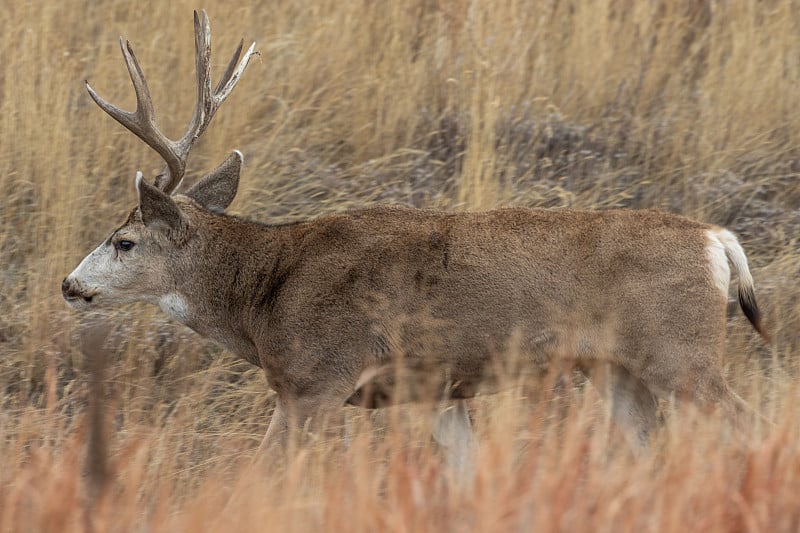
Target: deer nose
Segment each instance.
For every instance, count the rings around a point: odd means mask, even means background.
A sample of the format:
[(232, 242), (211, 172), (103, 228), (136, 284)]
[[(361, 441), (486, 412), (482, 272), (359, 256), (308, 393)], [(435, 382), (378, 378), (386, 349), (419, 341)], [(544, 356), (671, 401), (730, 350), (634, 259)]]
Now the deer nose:
[(65, 299), (69, 299), (72, 295), (73, 298), (75, 296), (70, 294), (72, 289), (71, 286), (72, 285), (68, 277), (63, 279), (61, 287), (62, 295)]
[(80, 299), (87, 303), (91, 303), (93, 300), (94, 294), (86, 291), (86, 289), (78, 282), (75, 279), (68, 277), (63, 280), (62, 285), (62, 295), (67, 302), (71, 304)]
[(62, 296), (67, 300), (72, 300), (77, 298), (82, 297), (81, 291), (79, 286), (72, 281), (69, 277), (68, 277), (63, 280), (61, 287), (62, 292)]

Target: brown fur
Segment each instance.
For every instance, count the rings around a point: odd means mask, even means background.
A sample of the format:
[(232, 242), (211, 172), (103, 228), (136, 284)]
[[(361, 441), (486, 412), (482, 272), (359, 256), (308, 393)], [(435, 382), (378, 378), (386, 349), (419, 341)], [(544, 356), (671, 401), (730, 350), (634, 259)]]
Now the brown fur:
[[(190, 199), (179, 195), (174, 201), (186, 217), (192, 236), (169, 253), (170, 284), (163, 291), (184, 295), (191, 311), (185, 323), (200, 333), (216, 339), (248, 361), (265, 369), (269, 384), (301, 420), (338, 408), (347, 401), (381, 405), (369, 394), (360, 399), (356, 387), (364, 371), (395, 365), (398, 357), (414, 376), (431, 381), (425, 391), (433, 399), (449, 386), (452, 397), (470, 396), (484, 377), (493, 375), (510, 349), (521, 354), (512, 371), (536, 372), (554, 359), (569, 359), (588, 367), (600, 360), (620, 367), (658, 395), (676, 392), (704, 403), (724, 400), (726, 388), (719, 369), (725, 332), (726, 298), (712, 282), (705, 250), (709, 225), (659, 211), (603, 211), (504, 209), (474, 214), (382, 207), (325, 216), (299, 224), (268, 226), (209, 212)], [(135, 217), (127, 232), (148, 231)], [(374, 394), (393, 393), (382, 386)]]
[[(702, 224), (659, 212), (594, 212), (509, 209), (482, 213), (446, 213), (383, 207), (329, 216), (293, 226), (260, 226), (231, 218), (219, 218), (185, 208), (191, 215), (202, 217), (207, 240), (191, 256), (227, 258), (213, 269), (205, 262), (181, 276), (186, 285), (177, 287), (180, 294), (202, 294), (212, 287), (216, 297), (196, 312), (198, 330), (213, 329), (199, 322), (235, 322), (254, 347), (245, 358), (267, 369), (271, 386), (286, 395), (335, 394), (346, 400), (359, 376), (367, 367), (385, 365), (396, 355), (445, 369), (453, 382), (471, 383), (481, 378), (492, 355), (503, 354), (515, 333), (520, 335), (518, 347), (537, 363), (554, 358), (611, 359), (644, 378), (651, 375), (666, 390), (684, 389), (673, 381), (692, 381), (675, 367), (704, 367), (717, 358), (722, 332), (718, 326), (725, 312), (720, 294), (708, 281)], [(670, 352), (682, 352), (685, 362), (671, 361)]]
[(138, 179), (139, 206), (122, 225), (63, 281), (64, 297), (75, 307), (144, 300), (156, 304), (201, 334), (213, 338), (264, 371), (279, 400), (265, 442), (290, 427), (323, 419), (347, 402), (373, 407), (406, 399), (468, 398), (481, 384), (502, 375), (537, 373), (564, 359), (586, 370), (604, 366), (615, 416), (637, 441), (645, 438), (655, 417), (658, 396), (675, 393), (705, 405), (736, 403), (721, 374), (727, 302), (728, 255), (739, 273), (741, 306), (758, 331), (764, 334), (744, 254), (732, 234), (710, 225), (660, 211), (595, 211), (510, 208), (477, 213), (378, 207), (330, 215), (290, 225), (262, 225), (222, 213), (236, 194), (242, 158), (238, 151), (184, 195), (170, 196), (167, 191)]

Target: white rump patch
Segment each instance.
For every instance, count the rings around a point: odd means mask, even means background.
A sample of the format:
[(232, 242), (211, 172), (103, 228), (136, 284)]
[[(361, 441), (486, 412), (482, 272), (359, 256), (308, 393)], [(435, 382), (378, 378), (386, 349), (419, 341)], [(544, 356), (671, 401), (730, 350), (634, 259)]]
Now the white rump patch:
[(706, 248), (706, 252), (709, 260), (712, 280), (727, 299), (730, 280), (730, 269), (725, 246), (719, 237), (716, 231), (708, 229), (707, 234), (709, 241)]
[(169, 293), (159, 298), (158, 304), (162, 311), (171, 317), (183, 323), (187, 322), (189, 315), (189, 307), (188, 303), (184, 297), (177, 293)]
[(732, 263), (738, 275), (740, 287), (753, 287), (753, 280), (749, 270), (747, 259), (744, 251), (735, 235), (728, 230), (720, 228), (715, 233), (720, 243), (724, 246), (728, 258)]

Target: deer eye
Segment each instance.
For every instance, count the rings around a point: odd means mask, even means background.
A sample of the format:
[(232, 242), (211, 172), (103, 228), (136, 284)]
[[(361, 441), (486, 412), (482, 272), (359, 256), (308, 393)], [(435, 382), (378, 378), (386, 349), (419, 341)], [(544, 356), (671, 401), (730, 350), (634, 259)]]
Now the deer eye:
[(128, 251), (132, 249), (134, 247), (135, 243), (129, 240), (121, 240), (116, 243), (116, 248), (121, 251)]

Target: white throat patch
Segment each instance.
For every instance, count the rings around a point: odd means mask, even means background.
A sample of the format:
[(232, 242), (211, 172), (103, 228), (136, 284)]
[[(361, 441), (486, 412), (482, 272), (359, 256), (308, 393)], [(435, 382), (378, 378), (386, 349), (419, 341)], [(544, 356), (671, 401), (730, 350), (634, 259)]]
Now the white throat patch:
[(162, 311), (171, 317), (183, 323), (187, 322), (189, 315), (189, 307), (188, 303), (184, 297), (177, 293), (169, 293), (159, 298), (158, 304)]

